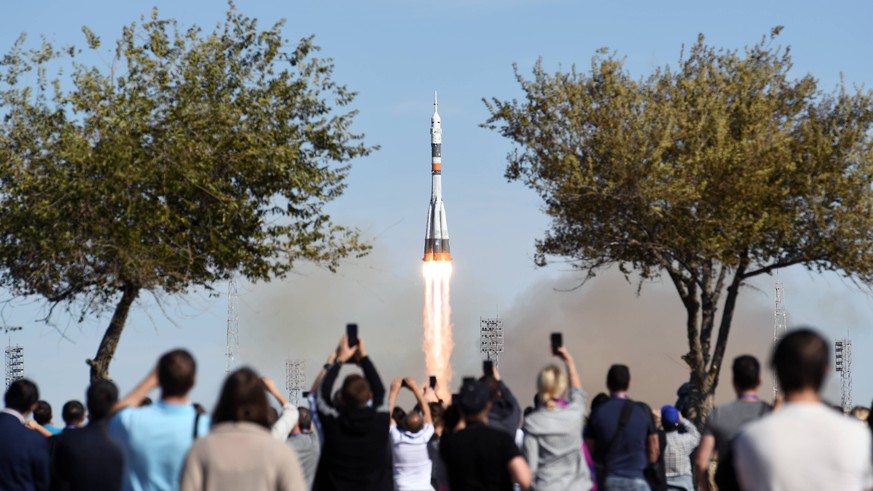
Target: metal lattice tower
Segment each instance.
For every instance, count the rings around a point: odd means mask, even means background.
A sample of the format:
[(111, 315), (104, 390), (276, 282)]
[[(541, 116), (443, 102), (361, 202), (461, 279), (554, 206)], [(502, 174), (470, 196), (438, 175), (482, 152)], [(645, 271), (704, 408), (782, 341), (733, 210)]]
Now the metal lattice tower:
[(503, 319), (499, 318), (480, 318), (480, 353), (484, 356), (486, 360), (492, 360), (495, 366), (499, 366), (498, 357), (504, 350), (504, 340)]
[(15, 381), (23, 378), (24, 372), (24, 348), (19, 345), (10, 345), (5, 348), (6, 372), (5, 370), (6, 389)]
[(306, 364), (305, 360), (297, 359), (286, 359), (286, 389), (288, 392), (289, 401), (293, 401), (294, 405), (298, 405), (301, 393), (306, 389), (306, 378), (305, 374), (306, 368)]
[(842, 339), (835, 342), (834, 351), (835, 349), (835, 371), (840, 374), (841, 384), (841, 406), (844, 412), (850, 411), (852, 407), (852, 344), (850, 339)]
[(231, 277), (228, 284), (227, 313), (227, 329), (226, 352), (226, 371), (228, 374), (239, 361), (239, 330), (237, 305), (238, 295), (235, 277)]
[[(774, 322), (773, 345), (775, 347), (784, 335), (787, 329), (787, 315), (784, 306), (784, 288), (778, 270), (776, 270), (775, 277), (775, 299)], [(779, 393), (778, 380), (774, 374), (773, 381), (773, 394), (774, 402)]]

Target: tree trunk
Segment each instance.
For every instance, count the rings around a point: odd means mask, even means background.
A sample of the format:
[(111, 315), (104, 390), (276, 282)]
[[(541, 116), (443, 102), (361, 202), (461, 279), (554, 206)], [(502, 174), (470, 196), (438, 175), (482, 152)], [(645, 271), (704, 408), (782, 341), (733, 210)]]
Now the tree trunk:
[(91, 383), (100, 380), (109, 380), (109, 365), (114, 355), (123, 329), (131, 307), (138, 295), (140, 288), (128, 283), (122, 288), (123, 294), (116, 307), (109, 325), (105, 332), (97, 351), (96, 358), (86, 360), (86, 363), (91, 367), (90, 374), (90, 379)]
[(701, 430), (713, 406), (715, 387), (706, 375), (706, 370), (702, 368), (699, 370), (692, 370), (690, 378), (690, 391), (688, 395), (688, 403), (689, 419)]

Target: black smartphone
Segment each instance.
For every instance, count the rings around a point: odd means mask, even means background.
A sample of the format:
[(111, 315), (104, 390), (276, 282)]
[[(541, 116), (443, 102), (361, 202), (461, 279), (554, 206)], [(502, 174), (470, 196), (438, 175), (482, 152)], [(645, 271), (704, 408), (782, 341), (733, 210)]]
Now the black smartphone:
[(557, 348), (563, 347), (562, 333), (558, 332), (551, 333), (551, 346), (553, 354), (558, 354)]
[(491, 360), (484, 360), (483, 363), (483, 374), (486, 376), (493, 376), (494, 374), (494, 368), (493, 361)]
[(348, 340), (348, 347), (355, 347), (358, 343), (358, 325), (355, 323), (348, 323), (346, 327), (346, 332)]
[(431, 375), (429, 378), (429, 387), (432, 389), (434, 389), (436, 385), (437, 381), (437, 377), (435, 375)]
[(308, 398), (310, 394), (310, 392), (308, 391), (303, 391), (301, 395), (302, 395), (303, 398)]
[(406, 380), (407, 379), (402, 379), (401, 386), (402, 387), (409, 388), (409, 386)]
[(475, 383), (475, 377), (463, 377), (462, 382), (462, 387), (466, 385)]

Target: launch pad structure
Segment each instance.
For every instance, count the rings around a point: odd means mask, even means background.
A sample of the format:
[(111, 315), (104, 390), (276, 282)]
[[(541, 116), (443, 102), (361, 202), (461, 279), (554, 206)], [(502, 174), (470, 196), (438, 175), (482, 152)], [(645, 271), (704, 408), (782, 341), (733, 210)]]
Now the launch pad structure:
[(492, 360), (495, 366), (499, 366), (498, 355), (504, 351), (504, 335), (503, 322), (502, 318), (480, 318), (480, 352), (486, 360)]
[(285, 364), (286, 382), (286, 389), (288, 392), (288, 398), (295, 406), (299, 405), (300, 397), (302, 393), (306, 388), (306, 362), (302, 359), (287, 359)]
[[(787, 314), (784, 305), (784, 290), (782, 282), (777, 268), (775, 274), (775, 300), (774, 321), (773, 344), (774, 349), (787, 330)], [(774, 373), (773, 378), (773, 400), (775, 401), (779, 394), (778, 379)]]
[(5, 384), (6, 390), (15, 381), (23, 378), (24, 374), (24, 348), (19, 345), (11, 345), (11, 344), (5, 348)]
[(232, 276), (228, 283), (227, 310), (226, 350), (226, 373), (229, 373), (239, 361), (239, 323), (237, 307), (238, 295), (236, 279)]
[(844, 413), (848, 413), (851, 409), (853, 405), (852, 398), (852, 344), (851, 340), (845, 338), (836, 341), (834, 345), (835, 363), (835, 370), (840, 376), (840, 387), (841, 399), (840, 404)]

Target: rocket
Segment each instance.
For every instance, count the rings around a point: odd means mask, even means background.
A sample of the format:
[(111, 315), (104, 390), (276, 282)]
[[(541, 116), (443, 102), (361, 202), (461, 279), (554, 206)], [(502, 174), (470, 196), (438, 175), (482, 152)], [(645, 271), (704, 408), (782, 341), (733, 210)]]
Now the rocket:
[(434, 111), (432, 116), (430, 132), (431, 140), (431, 165), (432, 187), (430, 202), (428, 208), (423, 261), (451, 261), (450, 247), (445, 208), (442, 198), (441, 185), (441, 144), (442, 138), (441, 121), (438, 112), (438, 101), (436, 91), (434, 97)]

